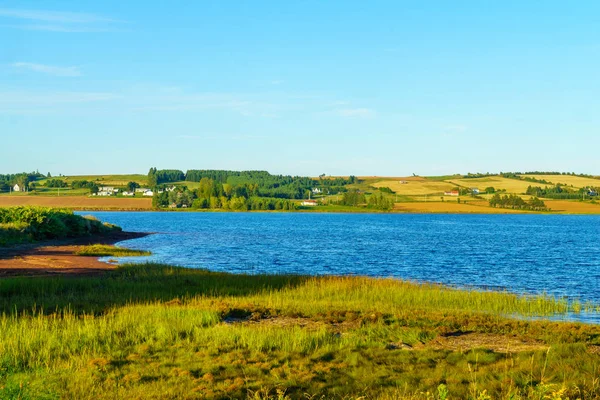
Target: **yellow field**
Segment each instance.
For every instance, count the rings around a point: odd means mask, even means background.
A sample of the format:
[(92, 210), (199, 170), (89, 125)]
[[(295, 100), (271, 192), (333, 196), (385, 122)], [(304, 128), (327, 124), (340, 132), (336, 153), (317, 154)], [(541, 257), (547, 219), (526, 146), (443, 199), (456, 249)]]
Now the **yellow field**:
[[(533, 178), (541, 180), (545, 180), (550, 182), (554, 184), (564, 184), (568, 186), (573, 186), (574, 188), (595, 187), (600, 187), (600, 179), (566, 175), (524, 175), (524, 176)], [(539, 186), (543, 186), (546, 184), (536, 183), (531, 183), (531, 185)]]
[(446, 181), (447, 182), (469, 188), (478, 188), (482, 193), (486, 187), (493, 187), (497, 190), (506, 190), (507, 193), (514, 193), (518, 194), (526, 192), (528, 186), (536, 184), (515, 179), (505, 178), (497, 176), (491, 176), (491, 177), (467, 179), (454, 179)]
[(78, 209), (126, 209), (130, 210), (151, 209), (152, 201), (150, 198), (95, 198), (84, 196), (47, 197), (43, 196), (0, 196), (0, 207), (21, 206), (27, 205), (32, 206), (59, 207), (64, 207)]
[(545, 204), (550, 208), (552, 212), (580, 214), (600, 214), (600, 203), (594, 204), (588, 202), (584, 202), (569, 200), (544, 200)]
[[(413, 177), (409, 178), (397, 178), (393, 180), (383, 180), (372, 183), (371, 186), (378, 187), (388, 187), (399, 195), (422, 195), (439, 194), (451, 190), (457, 186), (455, 185), (441, 181), (428, 180), (424, 178), (418, 178)], [(407, 181), (403, 185), (400, 181)]]
[(489, 206), (487, 201), (473, 201), (467, 200), (467, 204), (455, 202), (457, 201), (434, 202), (410, 202), (396, 203), (394, 207), (394, 211), (413, 213), (491, 213), (495, 214), (518, 213), (523, 213), (526, 211), (507, 209), (493, 208)]

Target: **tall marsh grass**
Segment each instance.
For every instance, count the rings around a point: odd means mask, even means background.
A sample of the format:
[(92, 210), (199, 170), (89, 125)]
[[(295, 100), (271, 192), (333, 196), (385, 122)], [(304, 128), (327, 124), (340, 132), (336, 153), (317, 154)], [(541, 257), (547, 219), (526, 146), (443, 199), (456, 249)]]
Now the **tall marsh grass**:
[[(509, 320), (506, 315), (549, 315), (571, 311), (570, 303), (546, 296), (527, 297), (506, 293), (457, 290), (438, 285), (408, 283), (396, 280), (353, 277), (312, 277), (277, 275), (236, 275), (153, 264), (124, 265), (101, 277), (7, 278), (0, 281), (0, 399), (57, 398), (87, 399), (146, 398), (178, 399), (219, 398), (415, 398), (432, 399), (440, 385), (450, 393), (449, 398), (477, 398), (482, 392), (497, 398), (546, 398), (555, 392), (584, 399), (600, 397), (600, 358), (592, 349), (600, 348), (600, 327), (544, 321)], [(517, 353), (504, 353), (476, 347), (458, 352), (439, 346), (448, 334), (461, 335), (473, 332), (523, 340), (533, 344), (530, 350)]]

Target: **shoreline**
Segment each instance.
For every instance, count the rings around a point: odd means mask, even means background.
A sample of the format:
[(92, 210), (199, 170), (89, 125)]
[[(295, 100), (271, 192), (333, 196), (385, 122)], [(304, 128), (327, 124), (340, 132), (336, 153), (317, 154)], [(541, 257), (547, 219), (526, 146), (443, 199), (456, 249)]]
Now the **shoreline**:
[(31, 276), (95, 276), (114, 269), (116, 266), (109, 263), (100, 262), (98, 257), (92, 257), (76, 255), (75, 251), (81, 246), (93, 244), (113, 245), (122, 241), (140, 238), (150, 235), (152, 233), (136, 232), (116, 232), (105, 235), (95, 235), (78, 238), (46, 241), (3, 248), (0, 257), (0, 279), (4, 277)]

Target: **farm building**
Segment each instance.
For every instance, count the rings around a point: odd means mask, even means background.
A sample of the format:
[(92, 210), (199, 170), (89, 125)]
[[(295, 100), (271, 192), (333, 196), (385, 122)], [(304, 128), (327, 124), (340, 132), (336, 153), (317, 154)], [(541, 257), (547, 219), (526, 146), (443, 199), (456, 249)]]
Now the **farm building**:
[(303, 206), (317, 206), (317, 201), (313, 200), (305, 200), (301, 202), (302, 207)]
[(12, 189), (14, 192), (18, 192), (23, 191), (23, 190), (19, 184), (15, 184)]
[(319, 188), (313, 188), (312, 191), (313, 194), (318, 194), (322, 193), (322, 190)]
[(151, 190), (147, 190), (141, 195), (145, 196), (149, 196), (150, 197), (154, 195), (154, 192)]
[(446, 196), (459, 196), (459, 191), (457, 190), (453, 190), (451, 191), (445, 191), (444, 194)]

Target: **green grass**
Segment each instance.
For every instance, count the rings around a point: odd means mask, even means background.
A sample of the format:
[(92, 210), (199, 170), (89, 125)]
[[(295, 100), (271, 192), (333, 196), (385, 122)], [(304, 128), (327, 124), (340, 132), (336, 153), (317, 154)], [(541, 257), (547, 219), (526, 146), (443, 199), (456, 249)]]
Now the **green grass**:
[(150, 251), (137, 250), (118, 247), (111, 245), (103, 245), (95, 244), (93, 245), (82, 246), (79, 250), (75, 252), (76, 255), (85, 256), (101, 257), (106, 256), (124, 257), (135, 256), (146, 256), (151, 255)]
[[(563, 397), (590, 399), (600, 396), (600, 356), (588, 350), (600, 344), (600, 326), (510, 319), (505, 315), (553, 315), (573, 311), (577, 306), (551, 297), (523, 297), (507, 293), (456, 290), (439, 285), (417, 284), (395, 280), (354, 277), (315, 277), (280, 275), (235, 275), (154, 264), (124, 265), (100, 277), (0, 278), (0, 399), (73, 398), (77, 399), (154, 398), (170, 399), (223, 398), (342, 398), (346, 399), (405, 398), (438, 399), (438, 388), (449, 391), (449, 398), (480, 398), (484, 392), (496, 398), (559, 398), (550, 396), (561, 392)], [(513, 353), (498, 352), (477, 346), (459, 351), (437, 346), (448, 334), (473, 333), (540, 343), (536, 349)]]

